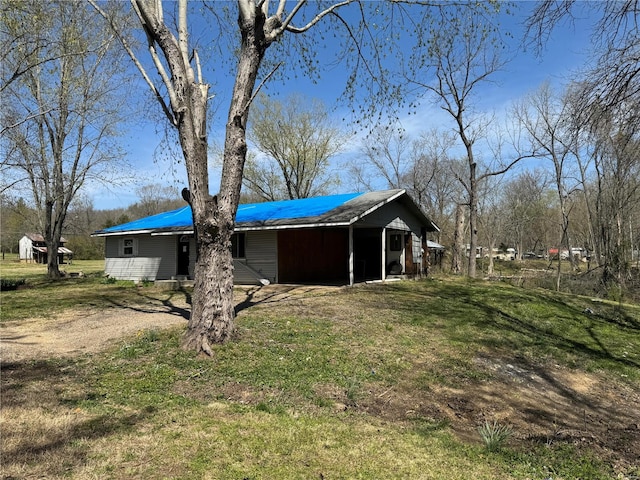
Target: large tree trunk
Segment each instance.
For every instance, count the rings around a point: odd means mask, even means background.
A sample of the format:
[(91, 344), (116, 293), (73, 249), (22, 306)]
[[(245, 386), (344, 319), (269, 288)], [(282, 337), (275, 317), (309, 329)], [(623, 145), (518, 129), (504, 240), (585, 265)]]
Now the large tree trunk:
[(233, 265), (229, 245), (232, 232), (215, 229), (214, 231), (198, 237), (197, 256), (194, 275), (195, 279), (192, 300), (192, 309), (188, 327), (184, 335), (183, 342), (184, 348), (212, 355), (211, 346), (216, 343), (222, 343), (230, 338), (234, 330), (233, 271)]
[(53, 203), (47, 200), (45, 207), (44, 228), (43, 235), (47, 249), (47, 274), (50, 279), (59, 279), (61, 276), (58, 261), (58, 249), (61, 235), (55, 236), (55, 225), (53, 221), (54, 210)]
[[(264, 16), (261, 10), (256, 8), (253, 16), (240, 16), (239, 22), (242, 35), (242, 41), (236, 78), (227, 123), (222, 174), (219, 195), (212, 198), (207, 195), (207, 185), (198, 185), (198, 179), (207, 174), (202, 169), (208, 162), (198, 161), (198, 156), (204, 155), (206, 160), (206, 136), (202, 136), (197, 143), (198, 150), (194, 161), (199, 165), (194, 165), (187, 159), (189, 179), (198, 257), (196, 262), (194, 290), (191, 317), (183, 339), (183, 347), (212, 355), (211, 344), (224, 342), (230, 338), (234, 331), (233, 266), (231, 242), (240, 195), (243, 170), (247, 152), (246, 135), (246, 122), (260, 64), (269, 45), (264, 35)], [(186, 158), (190, 139), (185, 137), (183, 147)], [(206, 108), (201, 113), (203, 117), (197, 121), (204, 122), (206, 118)], [(199, 170), (200, 176), (192, 175)], [(202, 100), (206, 106), (206, 95)]]

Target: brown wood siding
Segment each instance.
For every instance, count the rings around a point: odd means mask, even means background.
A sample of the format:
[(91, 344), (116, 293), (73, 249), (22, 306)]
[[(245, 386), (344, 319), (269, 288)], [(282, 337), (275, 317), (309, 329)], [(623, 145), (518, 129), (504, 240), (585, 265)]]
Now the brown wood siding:
[(411, 232), (405, 232), (405, 274), (409, 274), (411, 275), (415, 273), (414, 269), (413, 258), (412, 237)]
[(278, 283), (294, 283), (348, 281), (348, 229), (325, 229), (308, 229), (286, 230), (278, 231)]

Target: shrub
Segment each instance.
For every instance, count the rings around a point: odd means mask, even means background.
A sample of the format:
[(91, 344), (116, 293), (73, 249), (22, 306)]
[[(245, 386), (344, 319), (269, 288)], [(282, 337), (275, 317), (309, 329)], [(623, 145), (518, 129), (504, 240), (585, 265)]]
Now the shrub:
[(510, 427), (506, 425), (501, 425), (495, 421), (491, 422), (487, 421), (477, 429), (488, 451), (496, 451), (502, 448), (506, 442), (512, 435), (512, 431)]
[(24, 279), (7, 279), (4, 278), (0, 279), (0, 291), (6, 291), (15, 290), (20, 286), (24, 285), (27, 281)]

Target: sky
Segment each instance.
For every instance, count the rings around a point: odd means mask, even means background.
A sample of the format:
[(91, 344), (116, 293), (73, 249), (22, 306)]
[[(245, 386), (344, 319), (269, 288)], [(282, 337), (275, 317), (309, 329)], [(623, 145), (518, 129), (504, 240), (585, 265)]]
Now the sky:
[[(589, 59), (590, 49), (590, 28), (593, 22), (590, 18), (576, 19), (573, 24), (563, 23), (552, 33), (540, 55), (536, 55), (533, 48), (523, 49), (521, 43), (524, 33), (523, 22), (534, 3), (529, 1), (516, 2), (516, 11), (514, 15), (501, 17), (504, 32), (509, 31), (513, 37), (508, 44), (512, 60), (478, 91), (478, 108), (502, 117), (512, 103), (538, 88), (544, 81), (559, 89), (566, 84)], [(162, 143), (164, 125), (158, 126), (157, 121), (163, 119), (155, 113), (150, 121), (141, 120), (128, 128), (127, 134), (121, 138), (121, 144), (127, 153), (126, 160), (131, 166), (133, 181), (108, 187), (100, 185), (91, 187), (86, 193), (92, 199), (94, 208), (100, 210), (126, 207), (138, 201), (136, 190), (143, 185), (153, 183), (176, 186), (180, 190), (187, 183), (184, 165), (173, 160)], [(280, 94), (300, 93), (310, 98), (318, 98), (324, 101), (328, 109), (332, 108), (344, 87), (344, 69), (332, 68), (323, 72), (321, 81), (315, 84), (303, 78), (299, 78), (284, 84), (280, 82), (266, 85), (268, 95), (276, 92)], [(424, 100), (415, 115), (401, 114), (401, 123), (409, 135), (416, 135), (434, 126), (453, 127), (452, 120), (438, 107)], [(219, 106), (211, 127), (210, 144), (221, 144), (224, 137), (223, 124), (228, 106), (226, 96), (221, 92), (231, 92), (232, 79), (218, 76), (212, 89), (213, 93), (219, 92), (212, 102)], [(359, 155), (359, 140), (356, 138), (333, 160), (333, 164), (339, 167)], [(219, 180), (219, 166), (210, 167), (211, 192), (217, 191)], [(337, 124), (343, 124), (345, 129), (352, 129), (352, 125), (343, 123), (344, 113), (337, 109), (332, 116)], [(354, 187), (347, 181), (342, 184), (336, 193), (354, 192)], [(137, 86), (143, 95), (148, 95), (148, 87), (141, 83)], [(379, 188), (386, 188), (382, 182)]]

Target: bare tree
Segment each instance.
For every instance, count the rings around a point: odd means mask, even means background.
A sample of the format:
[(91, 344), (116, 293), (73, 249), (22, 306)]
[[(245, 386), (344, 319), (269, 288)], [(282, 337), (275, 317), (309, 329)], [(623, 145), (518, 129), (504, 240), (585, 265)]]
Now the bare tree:
[(504, 186), (502, 183), (502, 177), (491, 177), (482, 183), (479, 194), (478, 213), (478, 221), (481, 228), (481, 236), (484, 240), (480, 253), (483, 259), (487, 258), (487, 275), (494, 275), (494, 257), (493, 253), (500, 239), (504, 237), (505, 226), (507, 217), (505, 213), (509, 207), (505, 204)]
[[(451, 243), (452, 239), (450, 232), (454, 231), (452, 221), (457, 202), (463, 194), (461, 186), (457, 179), (456, 170), (456, 161), (451, 158), (451, 150), (455, 142), (455, 133), (434, 128), (423, 134), (411, 144), (411, 169), (403, 178), (404, 184), (413, 197), (423, 209), (431, 214), (435, 222), (441, 229), (436, 240), (440, 243)], [(448, 240), (443, 240), (442, 235), (448, 235)]]
[(364, 169), (371, 168), (375, 176), (383, 178), (388, 188), (396, 189), (405, 187), (405, 181), (411, 170), (416, 160), (415, 151), (412, 147), (413, 141), (399, 125), (377, 125), (363, 141), (361, 149), (362, 155), (354, 164), (352, 168), (357, 171), (361, 178), (365, 177)]
[(342, 149), (348, 137), (342, 130), (334, 126), (324, 105), (320, 100), (310, 100), (299, 94), (295, 94), (286, 98), (284, 102), (271, 99), (265, 95), (259, 95), (250, 114), (248, 136), (253, 143), (267, 158), (248, 158), (243, 178), (244, 186), (266, 200), (274, 200), (304, 198), (325, 194), (339, 183), (339, 178), (329, 172), (331, 159)]
[(553, 29), (564, 21), (572, 22), (576, 16), (598, 17), (592, 31), (592, 43), (594, 47), (594, 66), (585, 71), (583, 81), (583, 104), (598, 104), (600, 108), (591, 110), (591, 114), (600, 113), (623, 102), (637, 98), (640, 94), (640, 36), (638, 30), (640, 23), (640, 5), (638, 0), (587, 2), (572, 0), (543, 0), (538, 2), (527, 22), (527, 38), (542, 48)]
[(569, 258), (572, 263), (570, 232), (569, 224), (570, 216), (570, 196), (577, 191), (579, 183), (575, 171), (576, 166), (573, 147), (575, 131), (568, 115), (567, 102), (555, 95), (549, 84), (543, 84), (539, 89), (514, 107), (513, 112), (514, 117), (524, 129), (529, 138), (529, 145), (525, 146), (525, 150), (533, 150), (551, 161), (553, 165), (554, 179), (561, 217), (558, 259), (556, 288), (560, 290), (561, 270), (561, 254), (560, 250), (564, 247), (569, 254)]
[[(434, 94), (437, 102), (455, 121), (455, 130), (464, 148), (467, 166), (467, 173), (459, 178), (466, 192), (469, 212), (469, 242), (468, 275), (474, 278), (476, 274), (476, 258), (475, 253), (478, 243), (478, 202), (479, 184), (486, 178), (504, 173), (522, 158), (518, 158), (491, 170), (481, 164), (476, 156), (476, 142), (486, 134), (487, 120), (472, 114), (472, 102), (477, 89), (493, 75), (501, 69), (504, 64), (499, 55), (500, 47), (499, 40), (494, 29), (487, 21), (485, 17), (474, 12), (467, 12), (454, 16), (445, 16), (443, 21), (446, 27), (439, 29), (426, 43), (426, 47), (414, 55), (411, 83)], [(420, 77), (426, 67), (435, 69), (436, 80), (432, 82), (423, 82)], [(486, 9), (495, 8), (487, 5)]]
[(549, 247), (549, 241), (554, 230), (549, 221), (553, 218), (556, 203), (551, 201), (554, 194), (549, 186), (547, 170), (537, 169), (535, 170), (527, 170), (521, 173), (507, 183), (504, 190), (504, 213), (506, 220), (506, 234), (512, 241), (517, 250), (520, 260), (523, 253), (527, 251), (537, 253), (541, 250)]
[(121, 152), (113, 142), (116, 125), (123, 120), (125, 97), (117, 90), (123, 83), (123, 69), (120, 49), (113, 49), (114, 37), (97, 22), (95, 12), (80, 0), (42, 2), (29, 0), (22, 3), (25, 8), (38, 14), (24, 15), (22, 10), (8, 12), (3, 18), (3, 28), (13, 37), (21, 39), (21, 43), (4, 58), (10, 71), (21, 72), (4, 88), (2, 120), (4, 133), (2, 141), (8, 153), (2, 161), (5, 172), (12, 172), (2, 179), (16, 189), (27, 184), (38, 213), (39, 232), (44, 236), (48, 251), (48, 275), (52, 278), (59, 278), (58, 249), (67, 212), (73, 199), (88, 180), (106, 181), (109, 170)]
[(595, 229), (599, 234), (599, 251), (603, 268), (602, 280), (605, 286), (617, 285), (624, 288), (629, 276), (633, 254), (633, 227), (640, 205), (640, 140), (638, 118), (638, 103), (631, 104), (631, 119), (609, 116), (599, 115), (597, 129), (594, 134), (595, 147), (594, 154), (594, 164), (596, 175), (595, 196), (596, 224)]
[(140, 186), (136, 190), (137, 195), (139, 200), (128, 208), (134, 217), (138, 218), (157, 214), (167, 210), (184, 206), (184, 204), (179, 198), (179, 193), (176, 187), (154, 183)]

